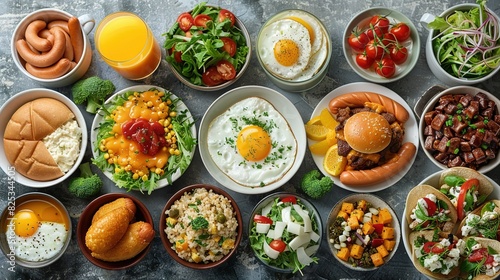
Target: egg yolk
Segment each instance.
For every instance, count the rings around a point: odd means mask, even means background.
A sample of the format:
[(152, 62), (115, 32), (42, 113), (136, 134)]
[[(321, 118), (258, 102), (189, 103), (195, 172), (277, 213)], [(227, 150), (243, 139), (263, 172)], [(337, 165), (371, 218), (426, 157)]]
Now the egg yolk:
[(307, 29), (310, 36), (311, 43), (314, 42), (315, 38), (315, 34), (313, 29), (306, 21), (301, 18), (293, 16), (289, 17), (289, 18), (303, 25)]
[(37, 232), (38, 228), (38, 221), (39, 221), (36, 214), (32, 211), (27, 210), (24, 210), (17, 212), (14, 217), (15, 228), (14, 230), (17, 235), (21, 237), (27, 237), (31, 236)]
[(281, 39), (275, 44), (274, 49), (274, 56), (278, 63), (284, 66), (291, 66), (295, 64), (298, 60), (299, 56), (299, 48), (297, 44), (292, 40), (288, 39)]
[(244, 128), (240, 131), (238, 135), (236, 144), (238, 151), (242, 157), (249, 161), (258, 161), (262, 160), (266, 158), (270, 152), (272, 143), (269, 134), (265, 130), (258, 126), (254, 125), (251, 125)]

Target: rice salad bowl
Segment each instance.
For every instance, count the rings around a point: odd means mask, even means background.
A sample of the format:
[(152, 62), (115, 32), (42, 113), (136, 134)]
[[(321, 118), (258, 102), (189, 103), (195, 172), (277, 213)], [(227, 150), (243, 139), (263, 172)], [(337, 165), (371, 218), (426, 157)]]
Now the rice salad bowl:
[(169, 254), (178, 262), (189, 267), (199, 269), (211, 268), (218, 265), (228, 259), (235, 251), (241, 240), (242, 234), (241, 214), (237, 206), (229, 195), (223, 191), (213, 186), (200, 184), (186, 187), (177, 192), (167, 203), (161, 215), (160, 222), (161, 239)]

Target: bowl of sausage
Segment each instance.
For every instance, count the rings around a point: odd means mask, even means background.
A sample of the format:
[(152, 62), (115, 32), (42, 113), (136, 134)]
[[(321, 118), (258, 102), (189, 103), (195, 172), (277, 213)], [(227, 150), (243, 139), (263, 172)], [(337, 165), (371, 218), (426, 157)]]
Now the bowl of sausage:
[(490, 171), (500, 163), (499, 152), (500, 120), (499, 110), (500, 100), (492, 94), (479, 88), (468, 86), (455, 86), (447, 89), (434, 96), (425, 107), (419, 125), (419, 132), (420, 142), (425, 153), (435, 165), (443, 169), (461, 166), (477, 170), (483, 173)]

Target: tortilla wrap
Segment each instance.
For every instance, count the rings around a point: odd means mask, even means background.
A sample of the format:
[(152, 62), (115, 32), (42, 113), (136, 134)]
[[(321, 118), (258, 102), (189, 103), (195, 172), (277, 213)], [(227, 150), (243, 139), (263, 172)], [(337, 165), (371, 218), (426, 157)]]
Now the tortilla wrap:
[[(476, 208), (471, 212), (467, 215), (472, 214), (474, 214), (480, 216), (481, 218), (481, 212), (482, 208), (487, 204), (485, 203), (493, 202), (499, 209), (498, 209), (495, 211), (500, 213), (500, 201), (500, 200), (489, 200), (484, 203)], [(462, 227), (466, 224), (467, 216), (460, 222), (460, 223), (455, 234), (460, 238), (465, 237), (463, 236), (462, 235)], [(499, 231), (500, 229), (496, 230)]]
[[(463, 240), (465, 241), (466, 243), (469, 238), (474, 238), (477, 242), (481, 244), (482, 248), (487, 248), (488, 246), (490, 247), (498, 253), (500, 253), (500, 241), (485, 238), (479, 237), (469, 237)], [(485, 280), (494, 279), (500, 276), (500, 271), (499, 271), (493, 276), (488, 276), (484, 274), (481, 274), (474, 277), (473, 280)], [(467, 276), (468, 275), (464, 274), (460, 276), (467, 277)]]
[(489, 196), (493, 192), (494, 188), (493, 184), (482, 174), (477, 171), (476, 170), (464, 167), (455, 167), (442, 171), (439, 182), (439, 186), (435, 187), (439, 189), (444, 185), (444, 178), (449, 175), (453, 175), (462, 177), (466, 179), (466, 180), (475, 178), (479, 181), (480, 185), (478, 189), (479, 194)]

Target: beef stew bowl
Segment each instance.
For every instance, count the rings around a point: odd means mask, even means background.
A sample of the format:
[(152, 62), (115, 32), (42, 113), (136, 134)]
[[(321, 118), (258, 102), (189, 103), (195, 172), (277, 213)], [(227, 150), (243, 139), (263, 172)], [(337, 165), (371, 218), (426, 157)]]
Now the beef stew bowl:
[(499, 110), (500, 100), (491, 93), (472, 86), (455, 86), (447, 89), (434, 96), (426, 105), (421, 116), (419, 126), (419, 136), (423, 151), (435, 165), (442, 169), (459, 166), (468, 167), (483, 173), (490, 171), (500, 163), (499, 152), (500, 124), (500, 115)]

